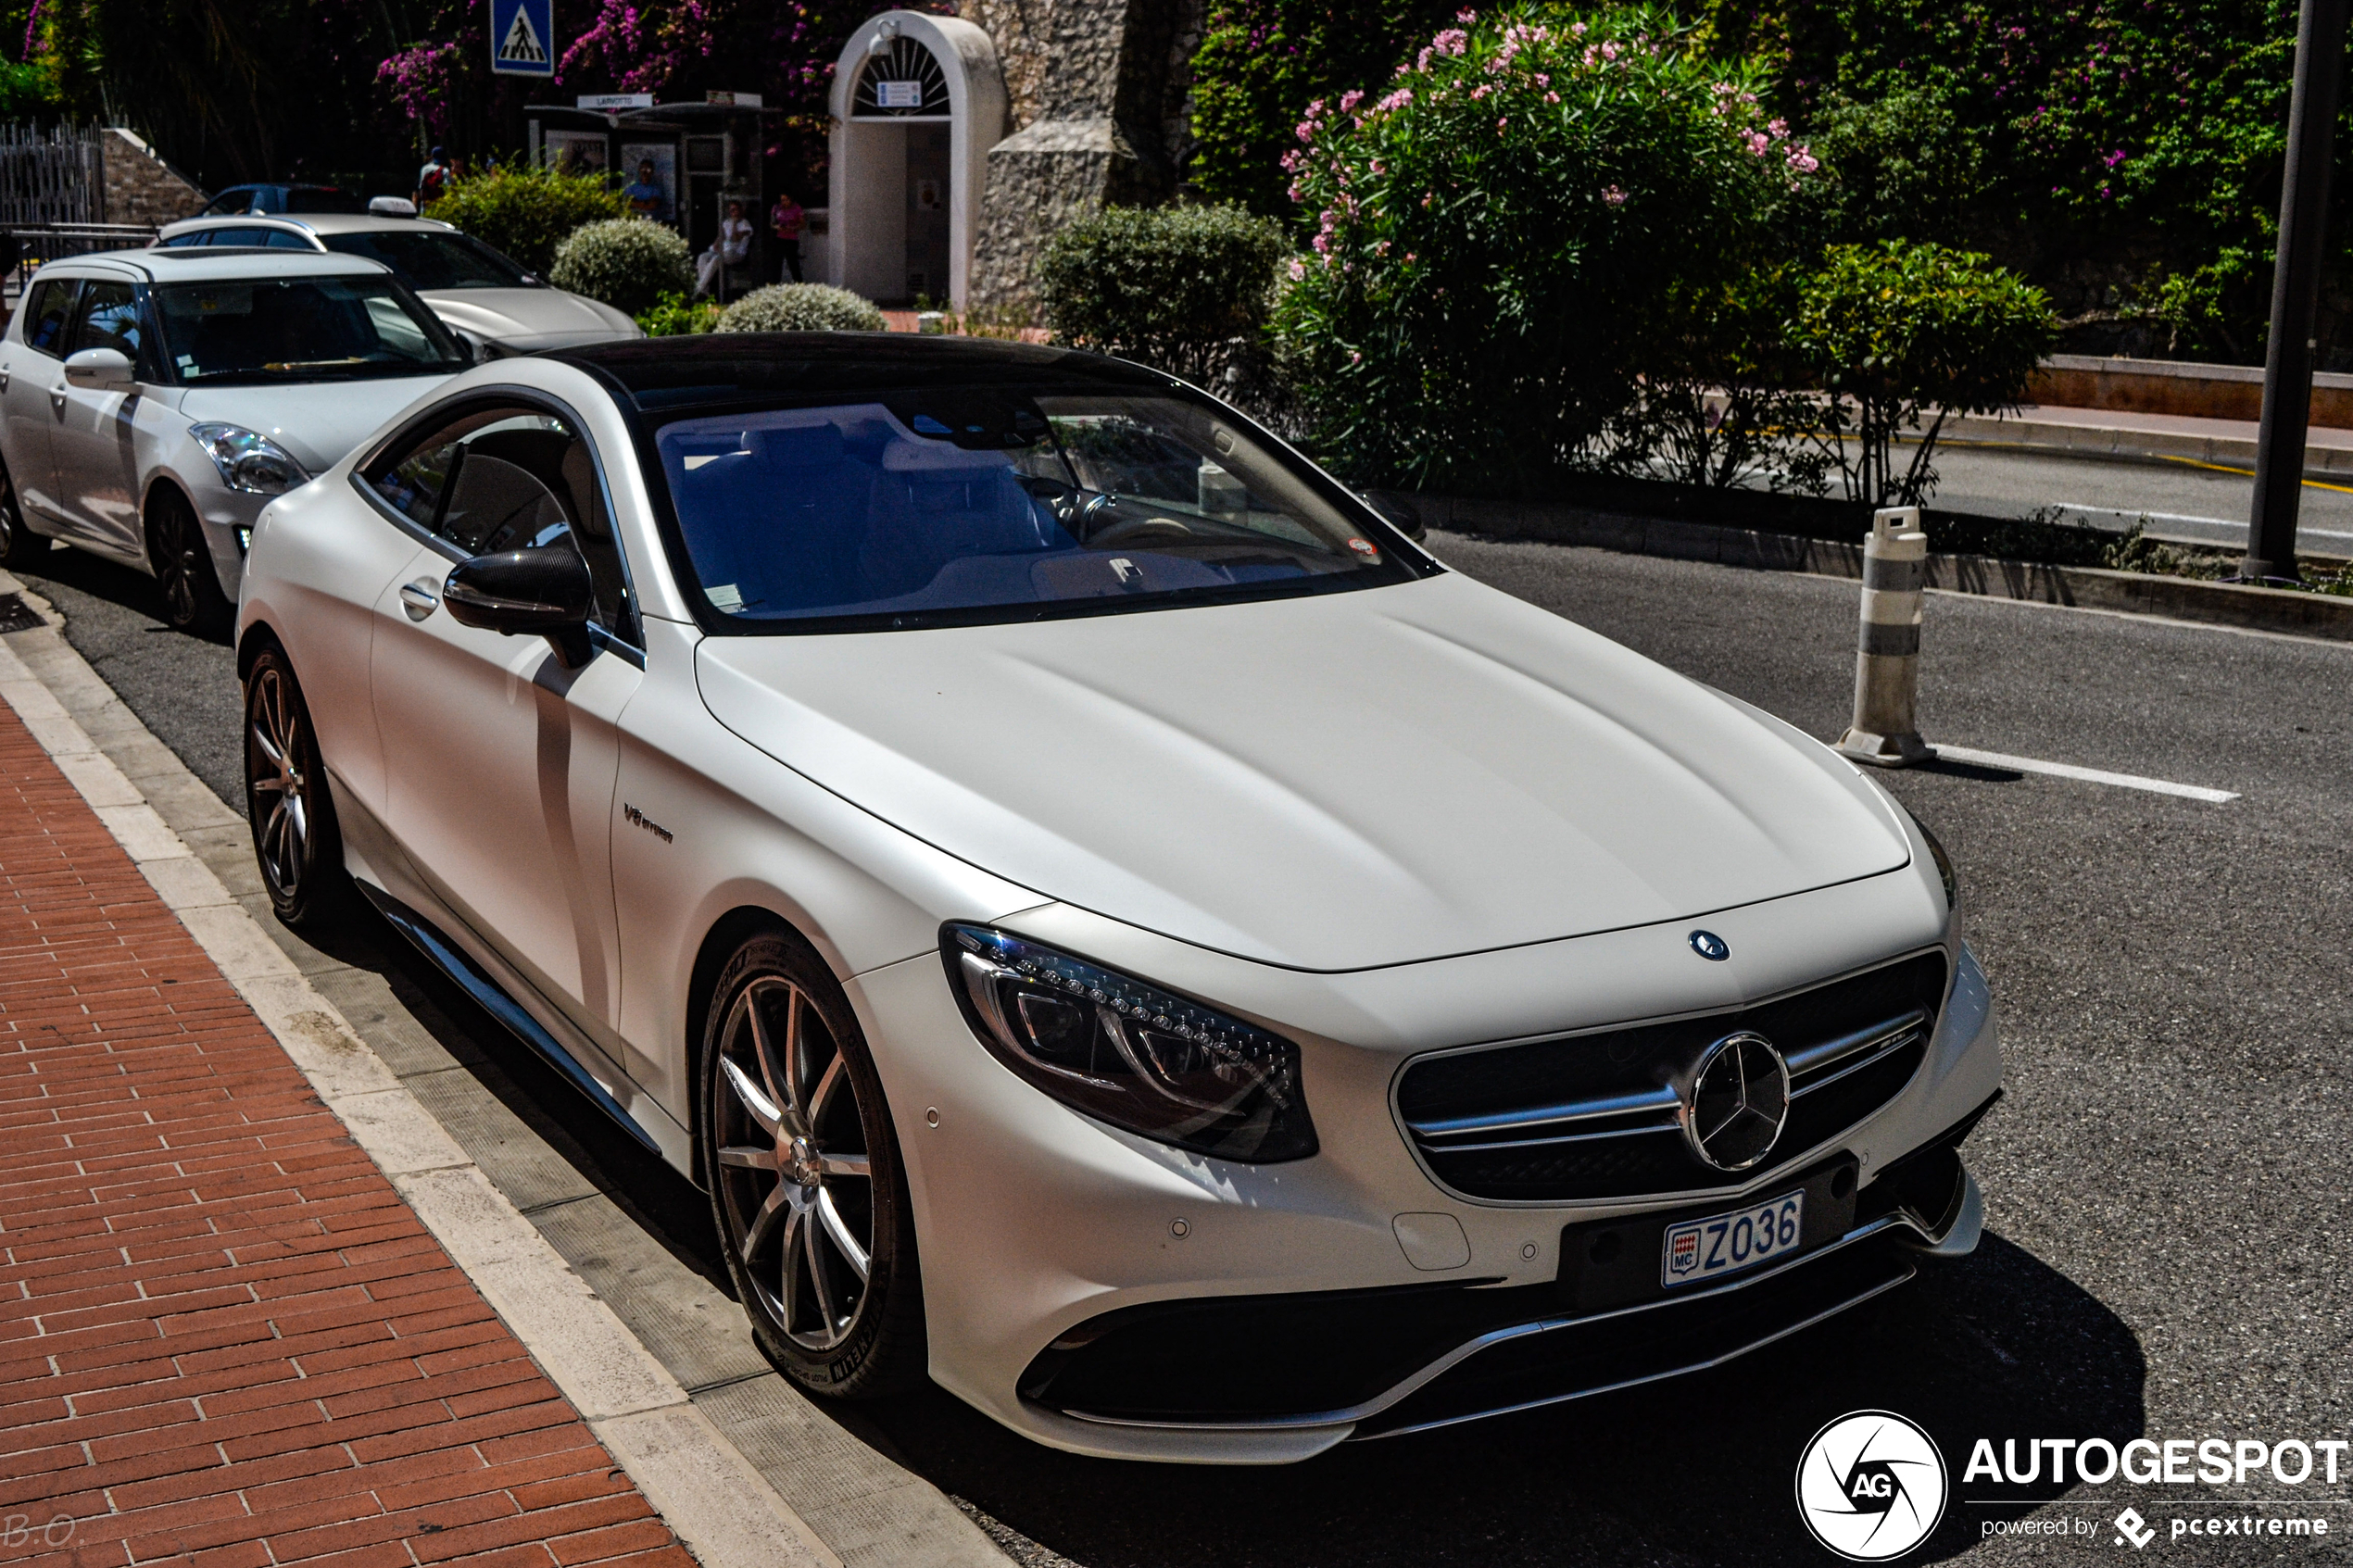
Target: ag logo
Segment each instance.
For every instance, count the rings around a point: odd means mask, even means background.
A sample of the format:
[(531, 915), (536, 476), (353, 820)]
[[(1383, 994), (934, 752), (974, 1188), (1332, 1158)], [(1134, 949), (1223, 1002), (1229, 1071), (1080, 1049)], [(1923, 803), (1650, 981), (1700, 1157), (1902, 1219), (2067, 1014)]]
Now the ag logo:
[(1948, 1478), (1940, 1451), (1921, 1427), (1890, 1411), (1855, 1411), (1831, 1423), (1814, 1436), (1800, 1457), (1795, 1492), (1801, 1517), (1818, 1542), (1839, 1556), (1856, 1562), (1879, 1562), (1897, 1557), (1922, 1542), (1939, 1524), (1947, 1499)]

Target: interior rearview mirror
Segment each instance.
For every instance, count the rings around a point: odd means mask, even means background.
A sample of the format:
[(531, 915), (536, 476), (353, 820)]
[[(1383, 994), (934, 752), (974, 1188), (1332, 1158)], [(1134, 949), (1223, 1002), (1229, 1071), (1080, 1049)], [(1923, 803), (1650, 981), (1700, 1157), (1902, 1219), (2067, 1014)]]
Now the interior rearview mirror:
[(133, 365), (129, 357), (117, 348), (97, 347), (77, 351), (67, 358), (64, 368), (67, 380), (75, 386), (100, 390), (131, 388), (137, 384)]
[(506, 634), (538, 634), (547, 637), (567, 667), (576, 669), (585, 664), (594, 653), (587, 633), (594, 604), (592, 577), (576, 546), (567, 541), (532, 548), (475, 557), (452, 568), (445, 583), (443, 603), (460, 623)]

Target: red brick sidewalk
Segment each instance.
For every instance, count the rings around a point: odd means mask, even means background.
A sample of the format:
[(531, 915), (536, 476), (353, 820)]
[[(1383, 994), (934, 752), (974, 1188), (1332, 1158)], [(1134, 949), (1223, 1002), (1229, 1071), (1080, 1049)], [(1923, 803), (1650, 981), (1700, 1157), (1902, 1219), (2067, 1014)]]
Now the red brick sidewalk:
[(336, 1568), (458, 1562), (487, 1568), (568, 1568), (591, 1562), (689, 1568), (692, 1560), (136, 870), (10, 709), (0, 705), (0, 1558), (104, 1566), (170, 1559), (199, 1568), (249, 1568), (298, 1562)]

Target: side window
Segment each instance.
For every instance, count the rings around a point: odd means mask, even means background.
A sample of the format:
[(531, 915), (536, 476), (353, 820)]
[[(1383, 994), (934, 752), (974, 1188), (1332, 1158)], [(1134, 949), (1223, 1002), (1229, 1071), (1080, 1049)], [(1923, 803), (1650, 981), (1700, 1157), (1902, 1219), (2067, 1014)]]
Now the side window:
[(235, 187), (222, 193), (205, 208), (203, 216), (226, 216), (242, 214), (252, 209), (255, 193), (251, 187)]
[(598, 621), (609, 632), (635, 645), (639, 641), (627, 589), (627, 576), (588, 444), (564, 419), (540, 409), (510, 406), (478, 406), (371, 464), (362, 477), (386, 502), (418, 526), (468, 557), (566, 543), (582, 553), (595, 584)]
[(141, 311), (132, 285), (123, 282), (97, 281), (86, 283), (67, 353), (105, 346), (120, 350), (137, 365), (142, 345)]
[(72, 279), (51, 279), (36, 284), (25, 307), (24, 338), (29, 346), (53, 357), (63, 358), (66, 335), (71, 319), (78, 283)]
[(317, 248), (305, 237), (289, 230), (273, 229), (269, 232), (268, 245), (272, 248), (282, 248), (307, 251), (312, 251)]
[(159, 244), (164, 248), (182, 248), (205, 245), (209, 242), (211, 231), (195, 231), (164, 239)]

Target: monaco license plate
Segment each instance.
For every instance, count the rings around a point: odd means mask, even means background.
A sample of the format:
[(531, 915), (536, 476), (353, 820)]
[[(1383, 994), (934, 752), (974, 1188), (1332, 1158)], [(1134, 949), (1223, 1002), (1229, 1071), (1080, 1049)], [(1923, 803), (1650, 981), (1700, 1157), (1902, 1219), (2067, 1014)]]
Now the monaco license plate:
[(1738, 1210), (1670, 1225), (1663, 1235), (1661, 1286), (1670, 1288), (1736, 1273), (1796, 1252), (1802, 1235), (1803, 1189)]

